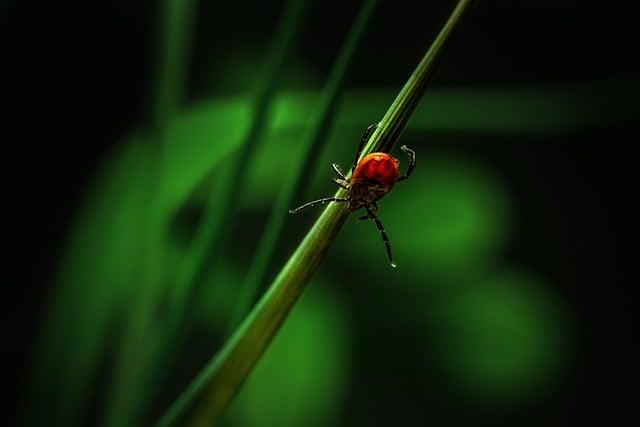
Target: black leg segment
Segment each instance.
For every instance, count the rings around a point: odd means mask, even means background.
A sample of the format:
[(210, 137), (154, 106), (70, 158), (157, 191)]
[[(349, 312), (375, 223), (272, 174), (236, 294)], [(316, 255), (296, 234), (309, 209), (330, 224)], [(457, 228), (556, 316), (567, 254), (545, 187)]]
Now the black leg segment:
[(373, 130), (375, 130), (378, 126), (377, 122), (373, 124), (369, 125), (365, 130), (362, 137), (355, 155), (354, 162), (352, 166), (352, 172), (354, 171), (361, 153), (371, 134)]
[(405, 152), (409, 157), (410, 159), (410, 163), (405, 173), (396, 180), (396, 182), (402, 181), (408, 178), (412, 173), (415, 167), (416, 163), (416, 159), (415, 152), (407, 147), (408, 146), (404, 145), (402, 147), (401, 145), (401, 150)]
[(333, 169), (336, 173), (341, 179), (346, 181), (347, 179), (340, 167), (337, 163), (333, 163), (332, 166)]
[[(375, 202), (374, 202), (368, 206), (367, 212), (370, 210), (372, 213), (376, 214), (378, 209), (377, 203)], [(370, 217), (369, 213), (366, 214), (361, 216), (356, 219), (361, 221), (364, 220), (372, 219), (372, 217)]]
[(391, 266), (394, 268), (396, 267), (392, 254), (391, 247), (387, 234), (382, 223), (376, 215), (369, 207), (366, 207), (367, 212), (369, 217), (375, 221), (378, 230), (381, 234), (387, 253), (388, 258)]

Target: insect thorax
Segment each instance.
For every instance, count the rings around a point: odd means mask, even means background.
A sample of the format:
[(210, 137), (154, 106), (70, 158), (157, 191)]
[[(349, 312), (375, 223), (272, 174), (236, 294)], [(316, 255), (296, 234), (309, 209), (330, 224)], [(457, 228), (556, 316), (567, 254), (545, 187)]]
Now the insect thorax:
[(391, 188), (388, 186), (382, 186), (376, 183), (373, 183), (362, 180), (355, 181), (357, 182), (352, 183), (349, 189), (350, 205), (350, 210), (356, 210), (369, 205), (383, 197)]

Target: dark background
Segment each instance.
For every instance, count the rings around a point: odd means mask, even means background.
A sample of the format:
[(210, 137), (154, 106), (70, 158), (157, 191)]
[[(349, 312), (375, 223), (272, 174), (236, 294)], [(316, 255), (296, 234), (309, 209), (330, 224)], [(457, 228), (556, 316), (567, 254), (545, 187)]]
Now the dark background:
[[(26, 362), (62, 241), (76, 206), (95, 168), (116, 140), (148, 117), (145, 106), (149, 99), (154, 3), (146, 1), (81, 2), (3, 1), (0, 11), (6, 76), (2, 99), (8, 112), (7, 134), (2, 140), (4, 235), (3, 280), (7, 333), (2, 351), (6, 355), (4, 390), (10, 395), (8, 415), (17, 409)], [(638, 121), (620, 120), (568, 135), (511, 143), (508, 136), (489, 146), (475, 147), (472, 138), (461, 147), (490, 161), (499, 170), (509, 171), (519, 167), (516, 198), (524, 214), (525, 234), (518, 235), (507, 257), (539, 265), (564, 286), (559, 292), (572, 303), (578, 321), (576, 349), (578, 356), (565, 385), (546, 401), (510, 412), (455, 408), (433, 395), (435, 425), (516, 425), (576, 424), (583, 419), (598, 425), (619, 425), (635, 409), (628, 402), (636, 387), (630, 376), (636, 365), (629, 352), (637, 337), (629, 331), (635, 317), (637, 273), (629, 273), (626, 261), (634, 248), (624, 241), (636, 230), (627, 220), (634, 216), (636, 158), (630, 145), (637, 141)], [(638, 95), (637, 18), (623, 2), (561, 1), (481, 1), (465, 29), (457, 36), (432, 84), (439, 86), (507, 86), (558, 87), (607, 81), (619, 82)], [(350, 87), (399, 87), (449, 12), (450, 1), (383, 2), (348, 79)], [(198, 12), (186, 103), (207, 96), (211, 69), (223, 54), (247, 46), (264, 46), (280, 12), (280, 2), (215, 2), (201, 2)], [(319, 87), (357, 10), (358, 2), (316, 2), (297, 53), (316, 74)], [(412, 404), (412, 391), (428, 384), (391, 384), (401, 391), (386, 400), (390, 412), (379, 410), (378, 422), (411, 424), (394, 410)], [(557, 228), (557, 247), (536, 239), (537, 230), (550, 224)], [(230, 92), (243, 89), (226, 86)]]

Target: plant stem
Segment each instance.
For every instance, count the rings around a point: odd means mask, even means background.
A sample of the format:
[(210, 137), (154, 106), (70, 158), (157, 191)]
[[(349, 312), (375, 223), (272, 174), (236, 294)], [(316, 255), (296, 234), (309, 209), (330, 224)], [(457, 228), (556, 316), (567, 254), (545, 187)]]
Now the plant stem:
[[(162, 426), (172, 425), (185, 420), (192, 412), (191, 425), (211, 425), (218, 419), (261, 356), (318, 267), (348, 216), (349, 210), (347, 205), (333, 203), (328, 205), (261, 299), (221, 350), (210, 362), (158, 423)], [(403, 130), (425, 91), (428, 82), (454, 30), (459, 27), (461, 19), (471, 8), (472, 0), (460, 0), (444, 27), (387, 112), (361, 155), (377, 150), (390, 150)], [(339, 190), (335, 196), (342, 196), (345, 190)]]

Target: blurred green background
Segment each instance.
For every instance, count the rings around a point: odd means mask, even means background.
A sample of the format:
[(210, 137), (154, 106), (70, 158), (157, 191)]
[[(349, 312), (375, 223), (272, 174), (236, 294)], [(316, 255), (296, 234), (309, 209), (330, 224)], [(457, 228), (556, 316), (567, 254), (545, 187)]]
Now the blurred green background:
[[(638, 131), (638, 72), (632, 16), (618, 3), (566, 1), (511, 2), (482, 0), (453, 42), (431, 86), (400, 141), (418, 152), (416, 173), (381, 201), (379, 213), (391, 240), (399, 268), (389, 269), (379, 234), (371, 223), (349, 219), (316, 276), (225, 416), (223, 426), (524, 425), (576, 424), (584, 418), (605, 425), (621, 422), (631, 409), (621, 403), (628, 386), (617, 383), (632, 368), (618, 351), (626, 346), (625, 288), (633, 283), (621, 267), (623, 220), (630, 205), (632, 160), (626, 150)], [(251, 125), (252, 96), (259, 88), (269, 46), (285, 4), (281, 2), (115, 1), (109, 3), (9, 1), (0, 6), (7, 61), (8, 132), (2, 147), (7, 240), (3, 272), (7, 319), (4, 352), (8, 357), (8, 423), (19, 425), (149, 425), (160, 416), (225, 340), (245, 277), (277, 193), (297, 161), (325, 79), (361, 4), (355, 1), (310, 1), (269, 107), (264, 135), (242, 177), (229, 170)], [(379, 120), (449, 14), (453, 2), (381, 1), (354, 59), (333, 124), (298, 203), (334, 193), (330, 163), (337, 160), (347, 170), (363, 128)], [(224, 211), (224, 187), (239, 194), (235, 225), (199, 285), (187, 296), (176, 283), (192, 260), (190, 244), (202, 219)], [(289, 217), (262, 288), (274, 277), (320, 212)]]

